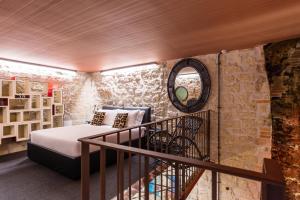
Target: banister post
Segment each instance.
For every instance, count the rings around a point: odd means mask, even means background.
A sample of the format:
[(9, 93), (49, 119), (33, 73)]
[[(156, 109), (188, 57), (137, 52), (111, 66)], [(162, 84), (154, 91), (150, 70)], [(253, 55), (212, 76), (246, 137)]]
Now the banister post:
[(105, 200), (106, 190), (105, 179), (106, 179), (105, 171), (106, 167), (106, 149), (105, 147), (101, 147), (100, 152), (100, 200)]
[(90, 177), (90, 159), (89, 148), (89, 144), (84, 142), (81, 142), (81, 200), (89, 200), (90, 190), (89, 191)]
[(207, 144), (207, 156), (208, 154), (210, 160), (211, 157), (210, 145), (211, 139), (211, 135), (210, 131), (211, 127), (210, 128), (211, 122), (210, 124), (211, 115), (210, 110), (206, 111), (208, 112), (207, 115), (207, 142), (206, 140)]
[(261, 199), (264, 200), (285, 200), (285, 190), (284, 177), (282, 173), (282, 170), (279, 164), (274, 160), (265, 158), (264, 161), (263, 169), (263, 173), (268, 176), (275, 178), (280, 182), (282, 182), (282, 184), (278, 185), (279, 184), (274, 184), (270, 183), (262, 182), (261, 189)]
[(211, 171), (212, 175), (212, 200), (217, 200), (217, 172), (215, 171)]
[(180, 184), (179, 180), (180, 182), (179, 171), (179, 165), (176, 161), (175, 166), (175, 200), (179, 200), (180, 192), (181, 187), (180, 189)]
[(144, 159), (144, 174), (145, 178), (144, 182), (145, 188), (145, 200), (149, 200), (149, 184), (150, 180), (149, 173), (149, 157), (145, 156)]

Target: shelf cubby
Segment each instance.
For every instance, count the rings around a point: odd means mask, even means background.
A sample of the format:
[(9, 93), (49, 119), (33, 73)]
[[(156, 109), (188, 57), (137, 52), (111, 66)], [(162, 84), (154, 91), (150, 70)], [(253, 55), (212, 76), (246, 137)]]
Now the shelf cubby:
[(53, 90), (53, 96), (54, 104), (62, 104), (62, 91), (60, 90)]
[(64, 111), (64, 106), (62, 105), (54, 105), (54, 115), (63, 115)]
[(43, 122), (46, 122), (51, 123), (51, 109), (43, 109)]
[(14, 82), (10, 80), (2, 80), (1, 89), (1, 93), (2, 97), (12, 97), (14, 92), (13, 93), (14, 89), (13, 91), (14, 86)]
[(61, 116), (53, 116), (53, 125), (54, 129), (56, 127), (62, 127), (63, 125), (63, 117)]
[(42, 129), (41, 128), (41, 123), (37, 122), (38, 123), (31, 123), (31, 131), (34, 131)]
[(9, 99), (9, 109), (12, 110), (24, 110), (29, 109), (30, 105), (29, 107), (30, 103), (29, 105), (29, 99)]
[(17, 137), (17, 141), (21, 141), (26, 140), (29, 138), (29, 125), (27, 124), (21, 124), (17, 125), (18, 127)]
[(47, 95), (48, 91), (48, 83), (44, 82), (43, 82), (34, 81), (30, 82), (30, 93), (35, 94)]
[(3, 133), (2, 138), (15, 137), (15, 126), (13, 125), (3, 125), (2, 128), (3, 128), (2, 133), (2, 135)]
[(33, 109), (37, 109), (41, 107), (41, 96), (39, 95), (32, 95), (31, 102), (31, 108)]
[(6, 119), (8, 118), (7, 111), (7, 107), (0, 107), (0, 123), (4, 123), (2, 124), (7, 123), (8, 120)]
[(43, 101), (42, 99), (43, 103), (42, 101), (43, 105), (43, 108), (51, 108), (52, 102), (52, 98), (50, 97), (43, 97)]
[(43, 129), (47, 129), (52, 128), (51, 125), (52, 124), (44, 124), (43, 127)]
[(29, 94), (29, 85), (28, 81), (18, 80), (16, 80), (15, 85), (16, 86), (15, 93), (18, 95), (22, 95)]
[(24, 111), (23, 116), (23, 121), (40, 121), (41, 119), (41, 111)]
[(4, 107), (8, 106), (8, 98), (0, 98), (0, 107)]
[(9, 117), (9, 121), (10, 123), (17, 122), (21, 122), (22, 118), (21, 120), (21, 112), (10, 112)]

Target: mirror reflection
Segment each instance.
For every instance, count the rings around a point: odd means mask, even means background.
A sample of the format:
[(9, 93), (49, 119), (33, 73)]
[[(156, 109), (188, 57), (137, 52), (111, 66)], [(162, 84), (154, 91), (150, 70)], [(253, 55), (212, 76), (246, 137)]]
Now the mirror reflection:
[(200, 96), (201, 96), (202, 87), (202, 83), (201, 78), (197, 71), (192, 67), (187, 66), (180, 70), (176, 77), (174, 89), (175, 89), (175, 94), (178, 99), (182, 105), (189, 106), (191, 106), (195, 104)]

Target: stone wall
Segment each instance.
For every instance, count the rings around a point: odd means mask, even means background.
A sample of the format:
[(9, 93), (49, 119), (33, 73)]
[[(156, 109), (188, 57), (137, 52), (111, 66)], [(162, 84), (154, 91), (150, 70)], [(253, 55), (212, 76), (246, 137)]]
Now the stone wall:
[[(221, 164), (259, 171), (261, 171), (263, 158), (270, 158), (271, 154), (271, 137), (270, 94), (266, 71), (264, 65), (264, 57), (263, 48), (260, 46), (255, 48), (229, 52), (222, 55), (221, 60), (221, 71), (222, 75), (221, 80), (221, 100), (222, 104), (221, 125)], [(159, 64), (157, 68), (140, 68), (128, 70), (112, 71), (109, 73), (93, 73), (93, 80), (95, 81), (99, 97), (99, 104), (109, 104), (123, 106), (131, 105), (136, 106), (151, 106), (153, 109), (153, 119), (159, 119), (180, 114), (180, 112), (170, 103), (167, 93), (166, 86), (168, 75), (171, 69), (178, 60), (171, 60)], [(260, 185), (256, 182), (225, 176), (221, 176), (221, 191), (222, 199), (259, 199)], [(207, 67), (211, 77), (212, 83), (212, 90), (211, 95), (204, 109), (217, 110), (217, 81), (216, 54), (197, 56), (195, 58), (201, 60)], [(214, 130), (212, 138), (214, 151), (213, 160), (216, 160), (216, 122), (212, 126)]]
[(287, 195), (289, 200), (296, 200), (300, 199), (300, 152), (299, 148), (300, 142), (300, 130), (299, 126), (300, 120), (300, 39), (296, 39), (272, 44), (265, 47), (266, 65), (271, 90), (272, 106), (273, 137), (272, 152), (272, 158), (277, 160), (282, 165), (287, 187)]
[(99, 102), (100, 105), (109, 104), (107, 105), (130, 106), (151, 106), (153, 113), (153, 120), (163, 118), (167, 116), (167, 109), (168, 99), (166, 91), (167, 68), (163, 63), (156, 67), (151, 67), (144, 69), (140, 68), (136, 69), (131, 69), (129, 70), (125, 69), (102, 73), (98, 72), (93, 74), (93, 81), (95, 82), (99, 96), (100, 101)]
[[(89, 119), (90, 113), (94, 104), (97, 99), (92, 96), (97, 93), (93, 89), (93, 84), (91, 80), (91, 74), (85, 73), (78, 73), (72, 78), (65, 77), (60, 77), (53, 75), (45, 76), (26, 73), (15, 73), (2, 70), (1, 71), (2, 67), (10, 67), (6, 65), (0, 65), (0, 79), (9, 79), (12, 77), (19, 77), (35, 81), (45, 82), (49, 83), (50, 82), (56, 85), (63, 90), (63, 101), (65, 108), (65, 114), (64, 116), (65, 120), (72, 120), (72, 124), (78, 124), (82, 123), (86, 120)], [(20, 142), (16, 143), (13, 139), (6, 139), (0, 146), (0, 155), (3, 155), (20, 151), (26, 150), (26, 142)]]

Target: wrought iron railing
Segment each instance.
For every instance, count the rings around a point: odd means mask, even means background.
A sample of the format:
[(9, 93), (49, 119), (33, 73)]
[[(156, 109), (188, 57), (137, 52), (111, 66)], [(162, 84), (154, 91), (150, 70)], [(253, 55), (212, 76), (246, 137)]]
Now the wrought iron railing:
[[(112, 156), (116, 158), (117, 172), (116, 185), (117, 189), (116, 200), (131, 199), (186, 199), (189, 194), (205, 170), (210, 170), (212, 173), (211, 183), (212, 187), (211, 195), (213, 200), (217, 200), (217, 173), (223, 173), (231, 175), (259, 181), (263, 182), (263, 200), (270, 199), (269, 186), (274, 186), (276, 190), (283, 188), (283, 183), (281, 179), (272, 175), (220, 165), (213, 164), (210, 160), (210, 110), (196, 113), (145, 124), (140, 126), (132, 127), (80, 139), (82, 154), (81, 158), (82, 160), (81, 168), (82, 172), (81, 183), (81, 200), (89, 200), (90, 176), (90, 145), (100, 146), (100, 200), (106, 200), (106, 173), (105, 173), (108, 156), (110, 161)], [(138, 174), (138, 181), (133, 182), (131, 178), (133, 173)], [(127, 163), (126, 172), (124, 166), (125, 158), (127, 158)], [(131, 162), (134, 155), (138, 162)], [(128, 183), (125, 184), (125, 173), (127, 178)], [(132, 170), (135, 163), (135, 171)], [(277, 168), (273, 171), (279, 172)]]
[[(175, 155), (188, 158), (193, 158), (199, 160), (209, 161), (210, 153), (210, 111), (203, 111), (195, 113), (144, 124), (140, 126), (131, 127), (89, 137), (80, 139), (82, 143), (82, 150), (84, 151), (87, 141), (101, 141), (114, 143), (129, 147), (135, 147), (141, 149), (164, 153), (171, 155)], [(149, 182), (150, 186), (150, 191), (155, 194), (164, 191), (165, 195), (174, 196), (177, 189), (180, 188), (180, 195), (184, 196), (189, 192), (192, 185), (196, 183), (203, 171), (195, 167), (183, 166), (178, 166), (164, 160), (156, 159), (144, 160), (150, 164), (146, 165), (147, 169), (142, 169), (142, 156), (138, 154), (138, 169), (139, 179), (139, 198), (141, 195), (142, 183), (141, 181), (144, 176), (142, 172), (146, 170), (151, 175)], [(133, 155), (130, 151), (125, 154), (118, 152), (114, 152), (110, 149), (105, 155), (100, 155), (101, 160), (100, 164), (103, 165), (106, 154), (111, 157), (115, 156), (118, 167), (123, 168), (120, 157), (128, 157), (130, 162)], [(122, 184), (117, 184), (117, 193), (123, 192), (124, 188)], [(129, 162), (128, 171), (128, 176), (131, 177), (132, 173), (132, 163)], [(133, 195), (131, 187), (127, 189), (129, 198)], [(123, 172), (118, 171), (118, 178), (117, 182), (120, 183), (119, 179)], [(83, 163), (87, 162), (83, 152), (82, 156)], [(131, 178), (128, 179), (128, 185), (132, 185)], [(102, 167), (101, 174), (104, 171)], [(177, 177), (176, 182), (174, 177)]]

